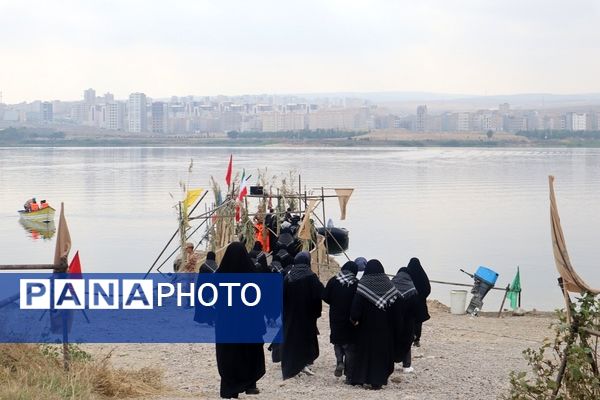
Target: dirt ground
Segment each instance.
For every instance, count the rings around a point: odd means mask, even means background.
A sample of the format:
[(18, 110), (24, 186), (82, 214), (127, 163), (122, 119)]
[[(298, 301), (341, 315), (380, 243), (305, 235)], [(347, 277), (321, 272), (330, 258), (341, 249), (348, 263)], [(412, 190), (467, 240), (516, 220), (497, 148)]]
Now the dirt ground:
[[(435, 302), (429, 305), (432, 319), (423, 326), (422, 346), (413, 350), (414, 374), (404, 374), (399, 363), (388, 385), (380, 392), (344, 385), (343, 378), (336, 378), (333, 374), (335, 359), (333, 349), (329, 342), (328, 309), (325, 304), (323, 316), (319, 321), (321, 355), (314, 364), (315, 376), (300, 376), (284, 381), (281, 377), (280, 364), (273, 364), (265, 345), (266, 375), (257, 383), (261, 393), (257, 396), (240, 395), (240, 398), (271, 399), (294, 399), (329, 400), (333, 398), (362, 400), (387, 398), (406, 399), (496, 399), (507, 390), (510, 370), (524, 370), (526, 365), (521, 352), (528, 347), (539, 347), (543, 339), (550, 335), (549, 326), (553, 319), (547, 315), (529, 315), (521, 317), (504, 316), (500, 318), (483, 316), (477, 317), (451, 315), (442, 304)], [(214, 344), (123, 344), (119, 345), (85, 345), (85, 349), (95, 354), (105, 354), (112, 350), (112, 362), (117, 367), (139, 368), (145, 366), (154, 366), (162, 369), (170, 392), (153, 400), (201, 398), (206, 399), (219, 399), (219, 378), (216, 365)]]

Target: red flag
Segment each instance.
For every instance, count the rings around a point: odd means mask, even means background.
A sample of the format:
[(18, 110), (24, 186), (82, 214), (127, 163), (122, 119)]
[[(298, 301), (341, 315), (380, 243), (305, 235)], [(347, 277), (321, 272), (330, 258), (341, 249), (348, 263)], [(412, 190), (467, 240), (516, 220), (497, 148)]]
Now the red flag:
[(230, 155), (230, 158), (226, 175), (225, 179), (228, 186), (230, 186), (231, 182), (232, 168), (232, 155)]
[(238, 222), (240, 221), (241, 217), (240, 209), (240, 205), (236, 205), (235, 212), (235, 221)]
[(74, 278), (81, 278), (82, 274), (80, 260), (78, 251), (77, 251), (70, 264), (68, 269), (68, 273)]

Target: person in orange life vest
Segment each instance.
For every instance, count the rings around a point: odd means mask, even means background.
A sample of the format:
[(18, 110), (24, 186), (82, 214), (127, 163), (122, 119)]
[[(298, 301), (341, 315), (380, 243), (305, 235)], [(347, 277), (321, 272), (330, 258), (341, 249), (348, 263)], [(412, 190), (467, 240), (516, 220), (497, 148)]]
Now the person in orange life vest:
[(37, 202), (36, 203), (34, 199), (34, 202), (31, 203), (31, 211), (34, 212), (32, 211), (37, 211), (39, 210), (39, 206)]
[(255, 235), (255, 240), (261, 243), (262, 245), (262, 249), (267, 252), (271, 251), (270, 250), (270, 245), (269, 236), (268, 234), (264, 235), (263, 234), (265, 227), (262, 223), (258, 222), (257, 222), (254, 227), (256, 232)]
[(48, 202), (47, 204), (46, 200), (42, 200), (40, 204), (40, 209), (43, 209), (48, 207)]

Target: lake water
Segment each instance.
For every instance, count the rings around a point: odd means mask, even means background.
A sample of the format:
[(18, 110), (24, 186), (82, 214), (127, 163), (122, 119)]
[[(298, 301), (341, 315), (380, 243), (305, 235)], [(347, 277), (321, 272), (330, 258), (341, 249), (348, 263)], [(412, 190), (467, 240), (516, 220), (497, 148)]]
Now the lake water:
[[(244, 168), (256, 175), (256, 169), (268, 167), (270, 174), (283, 174), (293, 169), (302, 174), (302, 183), (308, 187), (354, 187), (355, 191), (349, 203), (346, 221), (339, 221), (339, 208), (335, 199), (328, 202), (327, 214), (336, 224), (350, 229), (350, 257), (380, 258), (389, 273), (394, 273), (413, 256), (419, 257), (432, 279), (471, 283), (471, 279), (459, 272), (459, 267), (473, 272), (478, 265), (486, 265), (500, 273), (498, 285), (503, 287), (512, 280), (518, 265), (521, 269), (524, 307), (549, 310), (562, 305), (562, 298), (556, 283), (557, 274), (553, 262), (549, 225), (548, 174), (555, 174), (558, 203), (571, 258), (579, 273), (593, 286), (600, 287), (600, 247), (598, 243), (600, 220), (600, 149), (503, 149), (405, 148), (376, 149), (252, 148), (0, 148), (0, 229), (1, 263), (48, 263), (53, 259), (54, 239), (37, 238), (20, 225), (17, 211), (29, 197), (46, 198), (54, 207), (64, 201), (74, 250), (79, 250), (84, 271), (97, 272), (119, 271), (138, 272), (146, 270), (177, 226), (173, 195), (180, 196), (179, 181), (187, 181), (189, 159), (195, 159), (190, 186), (207, 188), (210, 176), (215, 176), (223, 184), (229, 154), (233, 153), (235, 172)], [(433, 284), (433, 296), (449, 304), (449, 286)], [(486, 310), (496, 310), (502, 300), (499, 292), (485, 298)]]

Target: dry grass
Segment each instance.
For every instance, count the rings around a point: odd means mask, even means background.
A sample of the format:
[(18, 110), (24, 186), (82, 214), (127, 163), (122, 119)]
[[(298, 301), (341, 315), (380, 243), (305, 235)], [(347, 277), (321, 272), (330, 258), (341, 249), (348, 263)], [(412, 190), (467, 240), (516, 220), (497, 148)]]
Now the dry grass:
[(110, 353), (101, 359), (95, 360), (81, 350), (76, 349), (69, 373), (63, 370), (61, 357), (56, 347), (22, 344), (0, 345), (0, 399), (36, 400), (91, 399), (113, 399), (133, 397), (144, 397), (164, 393), (161, 371), (150, 368), (144, 368), (134, 371), (113, 368), (109, 361)]

